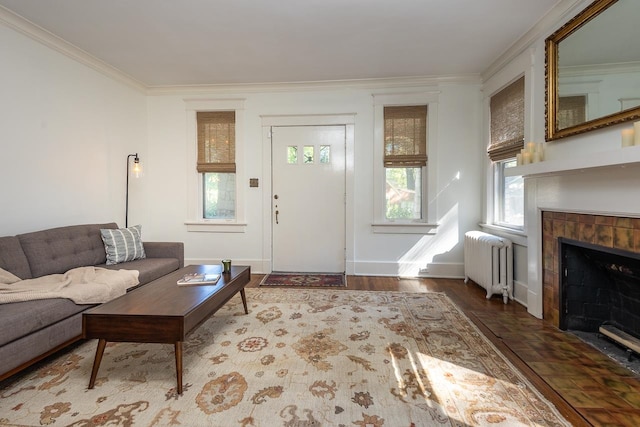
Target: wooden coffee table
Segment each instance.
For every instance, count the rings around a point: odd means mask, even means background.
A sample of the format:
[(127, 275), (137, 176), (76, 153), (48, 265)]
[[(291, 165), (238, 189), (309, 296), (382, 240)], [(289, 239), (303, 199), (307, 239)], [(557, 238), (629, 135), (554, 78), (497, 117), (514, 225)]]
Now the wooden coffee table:
[(187, 273), (221, 273), (221, 266), (192, 265), (185, 267), (131, 291), (127, 294), (101, 305), (83, 312), (83, 338), (88, 339), (99, 339), (89, 384), (89, 390), (94, 387), (97, 374), (107, 342), (173, 343), (175, 347), (175, 357), (178, 394), (182, 394), (182, 344), (186, 337), (237, 293), (240, 292), (246, 315), (248, 311), (244, 287), (250, 282), (250, 266), (232, 266), (230, 274), (222, 274), (218, 282), (213, 285), (179, 286), (175, 283)]

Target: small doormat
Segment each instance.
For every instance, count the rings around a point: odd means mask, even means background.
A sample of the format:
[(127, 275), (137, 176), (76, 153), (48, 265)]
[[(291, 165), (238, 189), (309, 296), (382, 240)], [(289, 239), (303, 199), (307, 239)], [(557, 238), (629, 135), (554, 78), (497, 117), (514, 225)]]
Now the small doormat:
[(301, 273), (273, 273), (265, 276), (259, 286), (288, 286), (311, 287), (339, 287), (346, 286), (345, 276), (341, 274)]

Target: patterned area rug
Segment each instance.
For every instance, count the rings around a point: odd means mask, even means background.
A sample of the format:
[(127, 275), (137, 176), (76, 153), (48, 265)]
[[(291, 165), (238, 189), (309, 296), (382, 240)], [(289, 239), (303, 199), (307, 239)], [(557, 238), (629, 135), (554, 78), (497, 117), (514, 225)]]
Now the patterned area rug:
[(292, 286), (315, 287), (339, 287), (346, 286), (345, 277), (343, 274), (321, 274), (299, 273), (273, 273), (266, 275), (260, 284), (260, 286)]
[(83, 343), (52, 361), (0, 385), (0, 425), (25, 426), (53, 425), (60, 426), (344, 426), (400, 427), (421, 426), (569, 426), (553, 406), (510, 364), (444, 294), (323, 290), (246, 289), (250, 313), (244, 315), (240, 297), (236, 296), (194, 332), (184, 346), (184, 394), (176, 395), (173, 345), (116, 343), (108, 344), (94, 390), (86, 389), (97, 341)]

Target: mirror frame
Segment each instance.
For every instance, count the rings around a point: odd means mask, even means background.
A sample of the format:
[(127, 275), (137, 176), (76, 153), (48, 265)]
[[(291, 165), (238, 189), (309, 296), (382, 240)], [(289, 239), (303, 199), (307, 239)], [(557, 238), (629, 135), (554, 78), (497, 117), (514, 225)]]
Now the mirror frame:
[(560, 130), (557, 126), (558, 106), (558, 80), (559, 76), (558, 67), (558, 57), (559, 43), (574, 33), (605, 10), (615, 4), (619, 0), (596, 0), (590, 5), (545, 40), (545, 82), (546, 96), (545, 111), (545, 134), (546, 142), (590, 131), (640, 118), (640, 107), (632, 108), (587, 121), (578, 125), (572, 126)]

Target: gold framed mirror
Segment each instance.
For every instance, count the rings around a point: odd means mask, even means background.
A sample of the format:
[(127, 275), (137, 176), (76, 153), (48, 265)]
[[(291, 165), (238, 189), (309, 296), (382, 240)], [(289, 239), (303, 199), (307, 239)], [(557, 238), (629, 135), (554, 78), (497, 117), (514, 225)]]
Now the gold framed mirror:
[(597, 0), (546, 39), (546, 52), (545, 77), (546, 85), (545, 136), (547, 141), (553, 140), (640, 118), (640, 42), (640, 27), (636, 22), (640, 14), (640, 0)]

